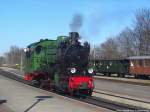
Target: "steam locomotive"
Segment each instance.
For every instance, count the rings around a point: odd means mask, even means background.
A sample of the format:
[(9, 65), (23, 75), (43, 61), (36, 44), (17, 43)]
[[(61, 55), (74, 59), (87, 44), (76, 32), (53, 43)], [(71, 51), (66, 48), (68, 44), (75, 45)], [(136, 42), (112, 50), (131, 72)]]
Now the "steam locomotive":
[(25, 62), (24, 60), (25, 65), (24, 70), (25, 72), (24, 79), (30, 81), (34, 84), (39, 86), (40, 87), (44, 87), (46, 86), (52, 89), (60, 91), (66, 92), (72, 95), (79, 94), (87, 95), (91, 96), (94, 88), (93, 78), (94, 72), (93, 66), (89, 64), (89, 60), (90, 46), (88, 42), (84, 42), (82, 46), (82, 43), (78, 40), (80, 40), (80, 35), (76, 32), (71, 32), (70, 31), (69, 36), (60, 36), (55, 40), (47, 40), (49, 39), (42, 40), (38, 41), (40, 42), (33, 43), (28, 46), (27, 47), (25, 51)]

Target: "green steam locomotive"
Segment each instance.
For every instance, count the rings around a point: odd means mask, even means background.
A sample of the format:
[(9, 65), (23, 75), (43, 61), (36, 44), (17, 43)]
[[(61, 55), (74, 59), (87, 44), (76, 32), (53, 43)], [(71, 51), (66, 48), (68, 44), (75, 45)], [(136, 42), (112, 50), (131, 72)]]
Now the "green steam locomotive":
[(83, 46), (79, 41), (80, 37), (78, 33), (76, 32), (70, 32), (70, 36), (58, 36), (56, 40), (52, 40), (44, 39), (46, 40), (41, 40), (38, 42), (33, 43), (28, 46), (27, 47), (25, 55), (25, 72), (24, 79), (32, 82), (37, 85), (41, 87), (48, 87), (51, 89), (59, 90), (60, 91), (67, 92), (73, 95), (77, 93), (89, 95), (91, 96), (94, 88), (93, 79), (94, 71), (92, 65), (89, 64), (89, 60), (90, 46), (88, 42), (83, 43)]

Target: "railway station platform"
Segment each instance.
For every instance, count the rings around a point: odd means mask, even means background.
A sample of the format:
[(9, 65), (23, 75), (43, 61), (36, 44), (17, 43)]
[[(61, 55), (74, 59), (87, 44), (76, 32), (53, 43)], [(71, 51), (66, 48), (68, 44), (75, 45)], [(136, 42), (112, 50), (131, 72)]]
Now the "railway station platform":
[(0, 75), (0, 96), (1, 96), (7, 100), (7, 103), (0, 105), (0, 112), (111, 112), (111, 110), (106, 109), (89, 104), (78, 101), (59, 95), (52, 93), (48, 91), (42, 90), (38, 88), (33, 87), (22, 83), (5, 77)]

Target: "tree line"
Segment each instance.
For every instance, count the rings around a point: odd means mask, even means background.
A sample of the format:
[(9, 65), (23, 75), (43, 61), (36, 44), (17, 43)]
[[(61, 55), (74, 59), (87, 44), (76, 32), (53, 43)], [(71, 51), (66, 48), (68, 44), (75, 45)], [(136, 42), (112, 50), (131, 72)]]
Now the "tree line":
[(91, 58), (102, 59), (114, 59), (123, 58), (131, 56), (148, 55), (150, 55), (150, 9), (138, 9), (135, 14), (133, 23), (133, 27), (132, 28), (128, 27), (124, 28), (119, 34), (113, 37), (109, 37), (106, 41), (102, 43), (98, 46), (94, 47), (92, 51), (91, 52)]
[(11, 46), (9, 51), (3, 54), (5, 55), (1, 56), (0, 57), (0, 65), (5, 64), (12, 65), (16, 64), (20, 64), (21, 62), (22, 55), (23, 49), (18, 47), (15, 45), (13, 46)]

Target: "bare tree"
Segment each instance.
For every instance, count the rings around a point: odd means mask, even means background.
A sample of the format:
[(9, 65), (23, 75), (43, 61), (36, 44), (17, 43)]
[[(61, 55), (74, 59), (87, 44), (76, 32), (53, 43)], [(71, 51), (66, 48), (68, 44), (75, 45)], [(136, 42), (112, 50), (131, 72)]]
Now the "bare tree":
[(95, 45), (91, 47), (90, 58), (91, 60), (96, 59), (101, 59), (102, 57), (101, 53), (101, 49), (100, 46), (97, 46)]
[(0, 66), (4, 64), (5, 62), (5, 58), (2, 56), (0, 56)]
[(10, 49), (10, 51), (6, 53), (5, 52), (6, 63), (9, 64), (20, 64), (21, 60), (21, 57), (22, 49), (16, 46), (11, 46)]
[[(107, 40), (98, 47), (94, 49), (96, 59), (97, 58), (117, 58), (124, 58), (129, 56), (138, 55), (150, 55), (150, 9), (140, 9), (136, 12), (135, 16), (135, 20), (134, 23), (133, 30), (129, 28), (128, 27), (124, 29), (121, 33), (119, 33), (116, 37), (107, 39)], [(92, 53), (91, 53), (92, 55), (94, 54)]]
[(126, 27), (117, 37), (118, 42), (119, 46), (118, 47), (120, 48), (118, 48), (120, 52), (121, 56), (122, 57), (126, 57), (134, 55), (136, 55), (136, 51), (137, 52), (135, 48), (135, 43), (134, 39), (133, 32), (130, 28)]
[(109, 59), (109, 58), (113, 59), (120, 58), (120, 53), (118, 47), (118, 43), (115, 38), (108, 38), (105, 42), (100, 45), (100, 52), (101, 56), (100, 57), (105, 59)]
[(150, 9), (139, 9), (136, 14), (135, 20), (134, 25), (135, 23), (134, 35), (136, 44), (136, 48), (137, 47), (139, 52), (138, 55), (143, 55), (150, 54)]

